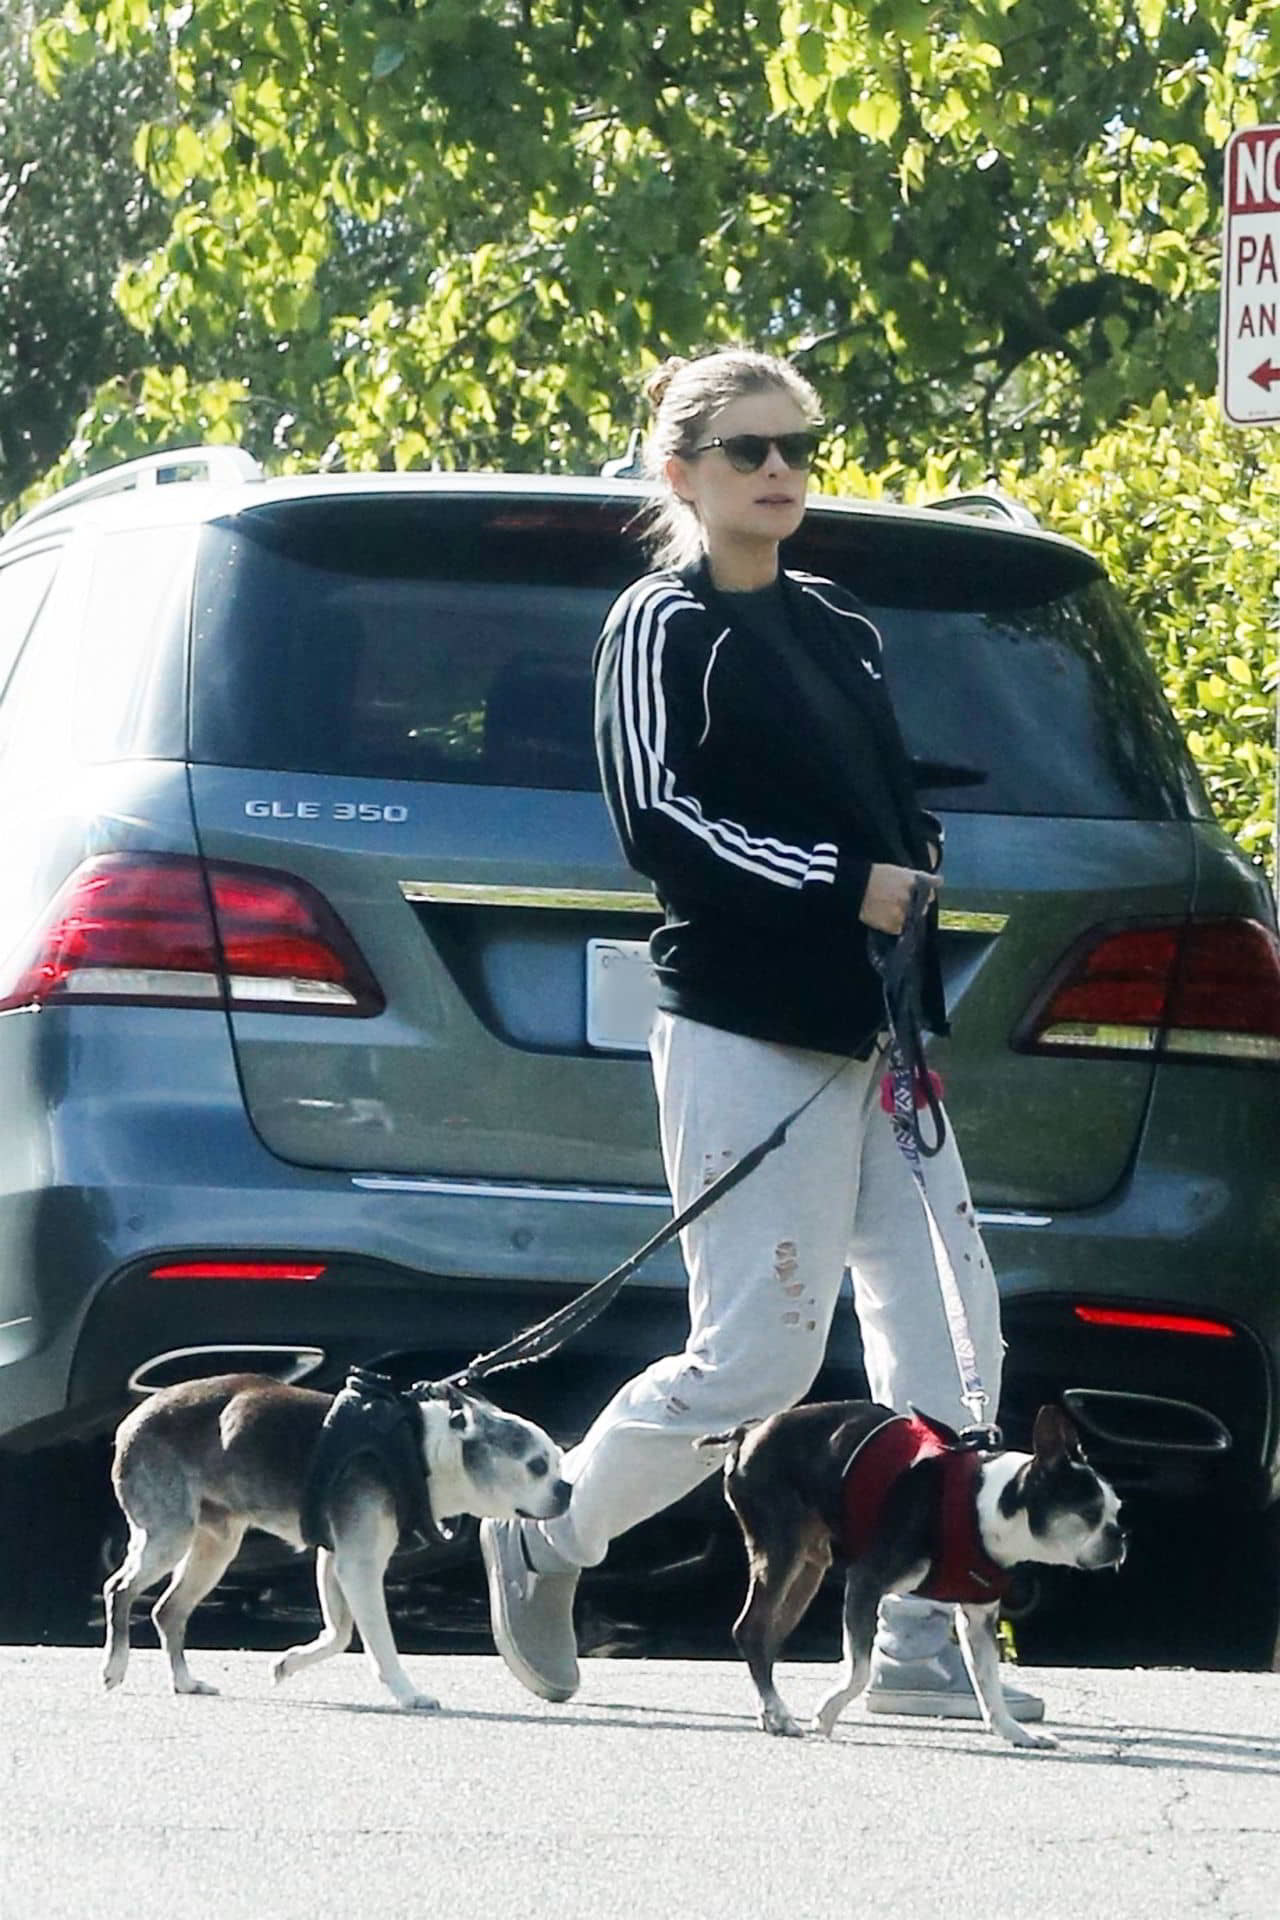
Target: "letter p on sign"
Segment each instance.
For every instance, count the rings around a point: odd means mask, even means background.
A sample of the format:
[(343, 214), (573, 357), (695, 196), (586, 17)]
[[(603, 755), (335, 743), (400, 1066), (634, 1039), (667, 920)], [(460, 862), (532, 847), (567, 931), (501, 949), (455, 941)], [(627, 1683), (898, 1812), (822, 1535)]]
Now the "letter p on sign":
[(1226, 418), (1237, 425), (1280, 425), (1280, 124), (1241, 129), (1232, 135), (1226, 149), (1224, 179), (1225, 199), (1219, 341), (1219, 399)]

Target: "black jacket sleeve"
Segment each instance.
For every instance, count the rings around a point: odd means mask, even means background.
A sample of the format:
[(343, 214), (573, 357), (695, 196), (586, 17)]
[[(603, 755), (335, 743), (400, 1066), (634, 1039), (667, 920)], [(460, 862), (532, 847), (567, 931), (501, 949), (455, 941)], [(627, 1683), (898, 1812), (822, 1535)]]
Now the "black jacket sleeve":
[(872, 862), (862, 850), (825, 839), (803, 843), (778, 832), (769, 820), (724, 818), (707, 808), (699, 791), (698, 748), (707, 723), (707, 687), (718, 643), (702, 609), (675, 575), (650, 575), (625, 591), (607, 616), (596, 655), (596, 736), (606, 796), (628, 862), (653, 880), (663, 898), (696, 900), (759, 922), (787, 925), (856, 920)]

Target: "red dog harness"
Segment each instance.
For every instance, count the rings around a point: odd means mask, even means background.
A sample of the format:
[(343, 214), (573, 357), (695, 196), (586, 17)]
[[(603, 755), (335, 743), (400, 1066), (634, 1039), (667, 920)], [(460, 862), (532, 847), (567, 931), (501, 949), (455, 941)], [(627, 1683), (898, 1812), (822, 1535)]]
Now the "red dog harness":
[(861, 1442), (848, 1463), (843, 1481), (841, 1549), (850, 1560), (859, 1557), (877, 1536), (885, 1500), (899, 1477), (921, 1461), (935, 1459), (941, 1462), (941, 1496), (936, 1514), (930, 1566), (924, 1579), (913, 1591), (914, 1596), (955, 1603), (983, 1604), (1004, 1597), (1013, 1573), (995, 1563), (984, 1550), (978, 1531), (976, 1497), (981, 1460), (977, 1450), (959, 1445), (955, 1434), (915, 1413), (891, 1416)]

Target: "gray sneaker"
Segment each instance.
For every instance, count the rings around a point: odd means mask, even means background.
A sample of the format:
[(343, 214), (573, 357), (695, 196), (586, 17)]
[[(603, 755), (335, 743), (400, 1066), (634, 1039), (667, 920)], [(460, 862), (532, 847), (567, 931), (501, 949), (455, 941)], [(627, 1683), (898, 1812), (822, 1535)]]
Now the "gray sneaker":
[[(936, 1717), (977, 1721), (982, 1717), (958, 1643), (950, 1642), (929, 1660), (901, 1661), (877, 1649), (873, 1650), (870, 1679), (864, 1696), (867, 1710), (873, 1713)], [(1018, 1722), (1040, 1721), (1045, 1716), (1043, 1699), (1006, 1683), (1001, 1690), (1010, 1715)]]
[(565, 1702), (578, 1690), (580, 1678), (573, 1622), (573, 1604), (580, 1571), (575, 1568), (562, 1573), (536, 1573), (529, 1565), (522, 1546), (522, 1523), (487, 1519), (480, 1523), (479, 1540), (488, 1580), (492, 1630), (497, 1648), (513, 1675), (531, 1692), (552, 1702)]

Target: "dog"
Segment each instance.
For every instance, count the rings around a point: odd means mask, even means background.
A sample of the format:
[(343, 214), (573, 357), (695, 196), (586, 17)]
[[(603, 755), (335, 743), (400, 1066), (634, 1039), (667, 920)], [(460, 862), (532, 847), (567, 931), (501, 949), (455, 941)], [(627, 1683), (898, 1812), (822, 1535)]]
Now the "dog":
[[(124, 1560), (103, 1588), (107, 1633), (102, 1679), (108, 1690), (122, 1684), (129, 1659), (129, 1619), (133, 1598), (168, 1573), (173, 1576), (152, 1612), (179, 1694), (212, 1694), (218, 1690), (192, 1677), (183, 1648), (190, 1613), (222, 1578), (251, 1527), (303, 1548), (302, 1508), (309, 1493), (309, 1472), (334, 1396), (250, 1373), (192, 1380), (157, 1391), (123, 1420), (116, 1435), (111, 1482), (130, 1529)], [(410, 1462), (422, 1470), (431, 1520), (458, 1515), (549, 1518), (567, 1511), (571, 1489), (561, 1474), (560, 1448), (542, 1429), (470, 1393), (422, 1386), (400, 1396), (411, 1441)], [(322, 1505), (330, 1546), (317, 1547), (316, 1580), (326, 1630), (311, 1643), (290, 1648), (273, 1665), (275, 1682), (346, 1650), (355, 1625), (378, 1678), (403, 1710), (432, 1710), (439, 1702), (415, 1688), (400, 1663), (385, 1604), (384, 1575), (401, 1531), (396, 1491), (375, 1460), (361, 1453), (331, 1480)]]
[[(950, 1429), (864, 1401), (806, 1404), (693, 1444), (724, 1451), (724, 1494), (741, 1527), (749, 1563), (749, 1591), (732, 1633), (760, 1696), (762, 1729), (786, 1737), (805, 1733), (773, 1687), (773, 1665), (784, 1642), (803, 1616), (837, 1553), (846, 1563), (843, 1615), (844, 1670), (817, 1710), (811, 1729), (830, 1736), (841, 1712), (866, 1684), (879, 1602), (884, 1595), (916, 1592), (956, 1601), (960, 1643), (987, 1730), (1020, 1747), (1056, 1747), (1053, 1736), (1031, 1731), (1013, 1719), (1002, 1701), (996, 1628), (1000, 1589), (1012, 1568), (1027, 1562), (1091, 1569), (1119, 1568), (1128, 1546), (1114, 1490), (1086, 1463), (1071, 1419), (1055, 1406), (1041, 1407), (1034, 1425), (1032, 1454), (965, 1447)], [(880, 1447), (899, 1446), (896, 1478), (876, 1472), (868, 1492), (848, 1476), (852, 1465), (878, 1434)], [(943, 1476), (953, 1455), (964, 1478), (957, 1495), (943, 1496)]]

